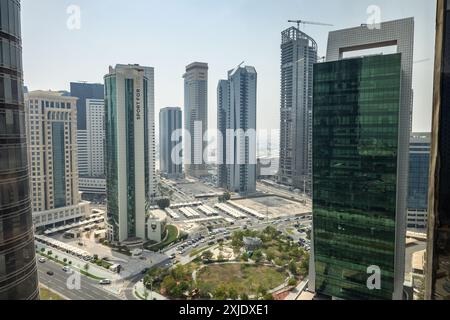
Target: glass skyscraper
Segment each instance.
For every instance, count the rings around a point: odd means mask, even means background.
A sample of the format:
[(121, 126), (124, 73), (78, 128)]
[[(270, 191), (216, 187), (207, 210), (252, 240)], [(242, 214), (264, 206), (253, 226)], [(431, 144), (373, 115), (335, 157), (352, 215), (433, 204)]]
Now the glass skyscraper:
[(183, 167), (181, 155), (180, 156), (182, 150), (176, 150), (177, 146), (182, 142), (182, 112), (180, 108), (176, 107), (177, 108), (165, 108), (160, 110), (159, 118), (160, 132), (159, 138), (160, 150), (160, 172), (170, 178), (181, 178), (183, 173)]
[(218, 158), (220, 162), (218, 166), (218, 186), (226, 189), (232, 192), (236, 192), (242, 195), (248, 195), (256, 193), (256, 131), (257, 97), (257, 73), (255, 68), (251, 66), (240, 66), (228, 72), (228, 80), (219, 80), (218, 89), (218, 126), (221, 138), (218, 142)]
[[(313, 146), (313, 184), (314, 242), (316, 279), (315, 288), (318, 293), (342, 299), (392, 299), (394, 288), (396, 229), (397, 176), (401, 68), (401, 54), (393, 54), (359, 58), (316, 64), (314, 69)], [(381, 290), (371, 290), (367, 287), (368, 271), (369, 266), (378, 266), (381, 271)]]
[(430, 191), (429, 206), (428, 244), (427, 253), (426, 278), (426, 299), (450, 300), (450, 1), (438, 0), (437, 19), (435, 77), (435, 88), (432, 142)]
[(411, 134), (410, 149), (409, 180), (408, 185), (408, 209), (407, 226), (409, 229), (420, 230), (426, 229), (427, 223), (428, 196), (429, 176), (430, 148), (430, 133), (415, 133)]
[(0, 5), (0, 66), (0, 300), (16, 300), (39, 299), (37, 268), (35, 258), (35, 250), (29, 184), (29, 169), (28, 164), (24, 107), (20, 13), (20, 1), (14, 0), (1, 0)]
[(116, 68), (110, 68), (110, 72), (105, 77), (105, 114), (106, 136), (106, 164), (109, 240), (116, 242), (133, 241), (139, 239), (146, 240), (146, 212), (147, 206), (156, 193), (154, 129), (154, 69), (137, 65), (117, 65)]

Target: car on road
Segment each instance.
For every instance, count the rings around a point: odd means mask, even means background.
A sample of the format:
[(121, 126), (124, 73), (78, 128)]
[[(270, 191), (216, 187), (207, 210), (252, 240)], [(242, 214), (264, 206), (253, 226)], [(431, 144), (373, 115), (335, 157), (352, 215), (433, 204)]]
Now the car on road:
[(45, 263), (46, 261), (46, 259), (44, 258), (40, 258), (37, 260), (41, 263)]
[(65, 272), (69, 272), (70, 270), (71, 269), (67, 266), (65, 266), (61, 269)]
[(48, 272), (47, 270), (47, 275), (52, 276), (54, 275), (54, 272), (49, 270)]
[(109, 285), (111, 284), (111, 280), (107, 279), (103, 279), (99, 281), (99, 284), (102, 285)]

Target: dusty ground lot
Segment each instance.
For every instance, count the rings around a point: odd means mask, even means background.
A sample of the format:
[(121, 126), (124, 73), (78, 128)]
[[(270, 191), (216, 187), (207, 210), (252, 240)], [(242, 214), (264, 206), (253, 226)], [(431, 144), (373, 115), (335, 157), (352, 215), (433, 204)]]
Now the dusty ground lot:
[(296, 202), (284, 199), (279, 197), (274, 196), (272, 197), (258, 198), (252, 199), (248, 199), (236, 200), (236, 202), (244, 206), (257, 211), (265, 215), (267, 211), (270, 218), (275, 218), (287, 216), (293, 216), (297, 215), (310, 214), (312, 210), (308, 207)]

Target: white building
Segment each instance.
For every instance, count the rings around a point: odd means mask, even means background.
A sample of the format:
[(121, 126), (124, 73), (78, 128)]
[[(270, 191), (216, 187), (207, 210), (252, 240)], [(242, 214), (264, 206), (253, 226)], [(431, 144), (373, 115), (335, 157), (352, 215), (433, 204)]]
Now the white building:
[[(81, 146), (85, 152), (78, 151), (78, 155), (84, 158), (82, 166), (79, 163), (79, 168), (83, 170), (82, 174), (80, 173), (79, 185), (80, 191), (91, 194), (106, 194), (106, 188), (105, 170), (104, 161), (104, 142), (105, 138), (104, 119), (104, 99), (86, 99), (86, 130), (78, 131), (78, 140), (82, 139), (83, 141)], [(104, 184), (104, 188), (100, 187)]]
[(154, 210), (149, 212), (150, 213), (147, 219), (147, 239), (158, 243), (162, 241), (166, 230), (167, 222), (167, 215), (164, 211), (160, 210)]
[(203, 137), (208, 129), (208, 63), (194, 62), (186, 67), (186, 72), (183, 77), (184, 79), (184, 88), (185, 99), (184, 112), (185, 130), (190, 133), (190, 139), (184, 137), (184, 157), (186, 174), (195, 177), (203, 176), (208, 174), (205, 159), (203, 159), (204, 152), (207, 146), (207, 142), (203, 141)]
[(105, 91), (106, 165), (108, 212), (109, 236), (110, 241), (118, 242), (131, 241), (138, 239), (146, 240), (146, 209), (156, 194), (155, 159), (154, 101), (154, 69), (137, 65), (117, 65), (115, 69), (110, 66), (110, 72), (105, 77)]
[(106, 179), (104, 178), (96, 178), (84, 177), (80, 177), (79, 180), (80, 191), (84, 193), (95, 194), (106, 194)]
[(88, 169), (88, 177), (104, 177), (105, 170), (104, 167), (104, 141), (105, 137), (104, 124), (104, 100), (96, 99), (87, 99), (86, 104), (87, 128), (87, 133)]
[(220, 80), (218, 87), (218, 129), (221, 134), (222, 139), (218, 139), (218, 161), (219, 167), (218, 186), (243, 195), (251, 194), (256, 192), (256, 120), (257, 98), (257, 73), (254, 67), (248, 66), (242, 67), (240, 66), (228, 72), (228, 80)]
[(37, 227), (42, 227), (62, 224), (75, 221), (89, 214), (89, 204), (84, 202), (81, 204), (78, 187), (77, 140), (77, 123), (76, 98), (64, 96), (59, 92), (43, 91), (34, 91), (26, 94), (27, 130), (27, 136), (29, 147), (29, 158), (31, 174), (30, 187), (32, 198), (33, 216)]

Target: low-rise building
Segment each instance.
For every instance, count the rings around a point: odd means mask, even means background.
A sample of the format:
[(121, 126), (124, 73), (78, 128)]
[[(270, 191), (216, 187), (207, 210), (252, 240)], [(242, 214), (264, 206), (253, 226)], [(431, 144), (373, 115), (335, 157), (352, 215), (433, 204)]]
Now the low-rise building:
[(151, 210), (147, 218), (147, 240), (153, 241), (158, 243), (164, 240), (164, 235), (166, 230), (167, 222), (167, 215), (164, 211), (160, 210)]

